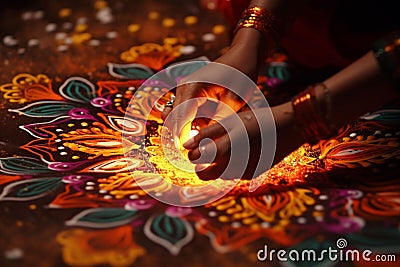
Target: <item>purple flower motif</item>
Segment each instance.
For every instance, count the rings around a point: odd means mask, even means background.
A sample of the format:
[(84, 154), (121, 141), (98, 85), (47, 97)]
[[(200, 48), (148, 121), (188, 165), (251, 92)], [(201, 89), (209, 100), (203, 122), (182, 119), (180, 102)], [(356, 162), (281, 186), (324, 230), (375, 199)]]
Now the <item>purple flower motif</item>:
[(62, 182), (75, 185), (80, 185), (84, 183), (89, 180), (93, 179), (93, 177), (92, 176), (84, 175), (78, 175), (74, 174), (72, 175), (65, 176), (62, 178)]
[(93, 177), (88, 175), (81, 175), (73, 174), (71, 175), (65, 176), (62, 178), (62, 182), (67, 184), (71, 184), (71, 185), (74, 189), (78, 191), (83, 192), (84, 190), (80, 188), (81, 186), (86, 184), (86, 182), (93, 179)]
[(283, 82), (282, 81), (282, 80), (278, 78), (276, 78), (270, 77), (272, 78), (268, 78), (268, 81), (267, 79), (266, 83), (269, 87), (273, 87), (278, 85)]
[(105, 107), (111, 104), (111, 101), (105, 98), (101, 97), (96, 97), (98, 98), (95, 98), (91, 100), (91, 104), (96, 107)]
[(84, 160), (84, 162), (80, 161), (82, 162), (52, 162), (48, 164), (48, 168), (52, 170), (59, 171), (69, 171), (73, 170), (86, 163)]
[(185, 216), (192, 213), (192, 209), (187, 207), (183, 207), (171, 206), (167, 208), (165, 212), (168, 216), (175, 217), (180, 217)]
[(155, 200), (149, 199), (147, 200), (135, 200), (129, 201), (125, 204), (124, 208), (127, 210), (145, 210), (151, 208), (156, 202)]
[(81, 120), (84, 119), (92, 120), (96, 120), (90, 113), (87, 109), (81, 108), (73, 108), (75, 109), (71, 109), (68, 113), (69, 116), (73, 119)]

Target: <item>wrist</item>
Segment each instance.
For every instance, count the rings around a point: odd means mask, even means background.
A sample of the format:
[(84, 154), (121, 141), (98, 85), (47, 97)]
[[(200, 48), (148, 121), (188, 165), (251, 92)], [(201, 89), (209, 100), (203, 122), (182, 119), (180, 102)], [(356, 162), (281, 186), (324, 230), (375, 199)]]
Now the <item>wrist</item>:
[(230, 47), (230, 49), (223, 55), (214, 61), (216, 62), (228, 65), (240, 71), (249, 77), (254, 81), (256, 80), (258, 72), (258, 53), (254, 49), (250, 49), (246, 44), (237, 44)]
[(263, 6), (254, 5), (249, 7), (243, 11), (241, 16), (234, 31), (234, 36), (240, 31), (244, 31), (244, 29), (252, 29), (257, 30), (261, 35), (260, 39), (265, 35), (270, 34), (275, 40), (278, 37), (279, 19), (271, 10), (263, 7)]
[(238, 30), (237, 30), (235, 34), (231, 43), (231, 47), (244, 47), (248, 49), (252, 48), (257, 50), (261, 42), (260, 42), (263, 38), (263, 37), (262, 33), (252, 28), (242, 28)]
[(274, 119), (277, 139), (275, 156), (274, 163), (277, 163), (299, 147), (304, 143), (302, 136), (298, 132), (294, 130), (294, 126), (296, 122), (292, 105), (290, 101), (280, 105), (272, 107), (271, 109)]

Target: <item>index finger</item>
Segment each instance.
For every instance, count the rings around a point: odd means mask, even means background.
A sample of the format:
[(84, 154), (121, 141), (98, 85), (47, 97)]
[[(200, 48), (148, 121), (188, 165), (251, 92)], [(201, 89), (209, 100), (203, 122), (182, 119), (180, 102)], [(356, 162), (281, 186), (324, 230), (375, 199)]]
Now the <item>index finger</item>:
[(174, 137), (177, 137), (180, 144), (186, 141), (190, 138), (191, 123), (196, 116), (198, 108), (205, 102), (205, 98), (201, 96), (200, 90), (202, 85), (195, 83), (190, 84), (183, 84), (178, 86), (176, 95), (172, 110), (170, 109), (165, 119), (164, 124), (172, 133)]

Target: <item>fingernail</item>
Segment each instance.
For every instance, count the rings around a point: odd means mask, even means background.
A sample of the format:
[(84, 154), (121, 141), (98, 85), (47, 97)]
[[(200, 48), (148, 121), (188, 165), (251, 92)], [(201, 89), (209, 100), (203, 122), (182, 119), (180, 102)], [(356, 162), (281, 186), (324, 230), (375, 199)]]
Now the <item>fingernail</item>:
[(184, 147), (187, 149), (193, 149), (195, 146), (195, 141), (193, 137), (191, 138), (184, 143), (183, 146)]

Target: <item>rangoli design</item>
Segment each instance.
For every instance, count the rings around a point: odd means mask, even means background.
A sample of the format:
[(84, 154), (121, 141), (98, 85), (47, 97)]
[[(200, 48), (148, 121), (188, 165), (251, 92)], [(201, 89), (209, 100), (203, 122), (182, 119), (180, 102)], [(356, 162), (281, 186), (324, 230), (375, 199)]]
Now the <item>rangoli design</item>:
[[(339, 237), (346, 238), (349, 247), (360, 250), (367, 247), (379, 253), (400, 253), (400, 200), (399, 170), (400, 108), (393, 106), (364, 116), (355, 124), (344, 127), (334, 139), (322, 141), (313, 148), (305, 144), (264, 175), (264, 184), (254, 193), (248, 193), (248, 181), (242, 181), (228, 194), (216, 201), (200, 207), (190, 208), (170, 206), (159, 202), (146, 194), (136, 181), (146, 181), (147, 189), (162, 194), (168, 191), (166, 180), (183, 176), (166, 162), (160, 148), (159, 132), (162, 124), (161, 113), (167, 97), (153, 103), (164, 92), (162, 83), (149, 84), (131, 115), (131, 120), (124, 119), (128, 104), (138, 87), (154, 73), (180, 57), (178, 45), (166, 43), (137, 46), (121, 54), (124, 64), (108, 63), (110, 81), (91, 81), (82, 77), (67, 77), (61, 82), (56, 82), (45, 74), (17, 74), (10, 82), (0, 86), (0, 90), (7, 115), (19, 122), (15, 134), (27, 136), (25, 144), (15, 144), (10, 140), (1, 140), (3, 154), (0, 160), (0, 202), (46, 203), (35, 207), (44, 211), (55, 210), (64, 218), (65, 228), (54, 237), (59, 245), (64, 263), (71, 265), (88, 266), (106, 264), (113, 266), (126, 266), (151, 253), (148, 248), (165, 250), (175, 257), (203, 235), (209, 239), (209, 244), (218, 254), (246, 249), (252, 261), (256, 261), (255, 254), (264, 242), (273, 247), (297, 248), (308, 247), (322, 248), (334, 243)], [(260, 77), (259, 86), (262, 90), (277, 83), (286, 77), (284, 71), (271, 64), (269, 75)], [(146, 152), (151, 156), (149, 162), (139, 158), (124, 158), (123, 145), (139, 150), (145, 146), (140, 141), (144, 135), (147, 143)], [(188, 202), (204, 197), (209, 192), (199, 192), (194, 189), (182, 191), (181, 198)], [(148, 172), (149, 165), (164, 171), (162, 179)], [(171, 75), (175, 79), (189, 74), (187, 70), (177, 69)], [(149, 119), (143, 118), (141, 110), (154, 106)], [(133, 137), (130, 144), (123, 144), (122, 133), (128, 133)], [(374, 179), (367, 178), (370, 172), (377, 174)], [(143, 239), (153, 244), (145, 247)], [(132, 175), (128, 169), (135, 169)], [(74, 211), (65, 214), (64, 210)]]

